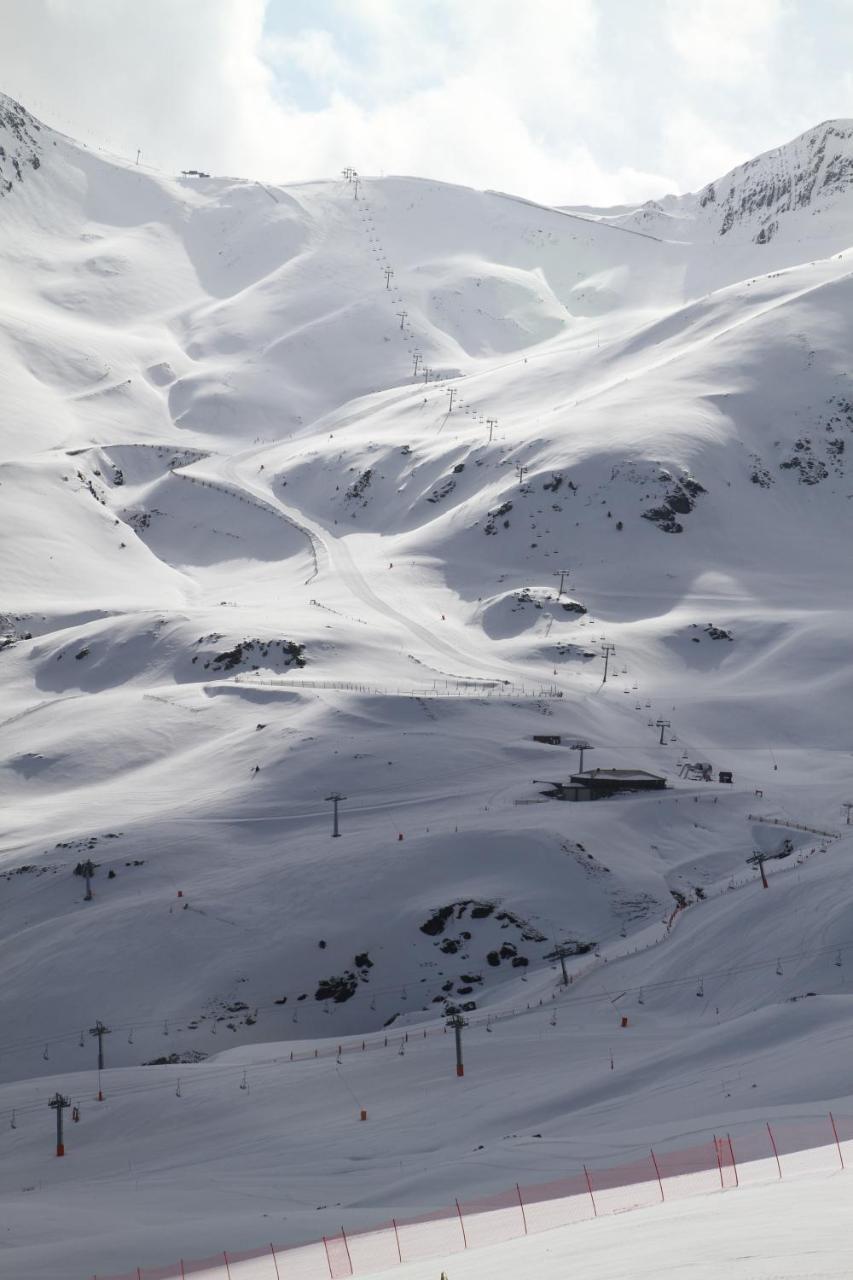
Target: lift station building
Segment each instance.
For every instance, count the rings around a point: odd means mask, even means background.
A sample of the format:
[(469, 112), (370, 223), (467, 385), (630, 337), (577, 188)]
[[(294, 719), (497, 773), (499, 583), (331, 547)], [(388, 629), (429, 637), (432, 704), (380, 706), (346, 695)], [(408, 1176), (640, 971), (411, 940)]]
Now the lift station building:
[(569, 783), (560, 785), (560, 798), (577, 801), (605, 798), (619, 793), (656, 790), (663, 790), (666, 786), (666, 777), (637, 769), (611, 769), (595, 768), (571, 775)]

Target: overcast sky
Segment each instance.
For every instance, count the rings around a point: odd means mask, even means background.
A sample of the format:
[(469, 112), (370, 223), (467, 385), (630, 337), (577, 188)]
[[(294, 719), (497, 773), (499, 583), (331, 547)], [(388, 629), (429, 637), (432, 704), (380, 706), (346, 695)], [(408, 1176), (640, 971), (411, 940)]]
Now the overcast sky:
[(172, 171), (186, 167), (284, 182), (332, 176), (349, 163), (366, 173), (408, 173), (505, 190), (552, 203), (617, 203), (697, 188), (742, 160), (785, 141), (824, 118), (853, 116), (853, 0), (0, 0), (0, 87), (48, 123), (91, 144), (101, 145)]

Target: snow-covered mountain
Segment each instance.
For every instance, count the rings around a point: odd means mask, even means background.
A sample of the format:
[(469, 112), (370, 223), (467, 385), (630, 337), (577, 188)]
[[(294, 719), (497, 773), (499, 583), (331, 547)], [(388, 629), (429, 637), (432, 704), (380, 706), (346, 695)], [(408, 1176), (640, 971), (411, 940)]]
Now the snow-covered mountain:
[(823, 253), (850, 246), (850, 191), (853, 186), (853, 120), (833, 120), (822, 123), (783, 146), (760, 155), (705, 186), (698, 193), (647, 201), (637, 209), (589, 210), (592, 215), (614, 225), (637, 228), (664, 238), (695, 242), (723, 237), (766, 247), (780, 232), (784, 241), (809, 242)]
[[(189, 173), (173, 178), (89, 151), (0, 97), (0, 623), (2, 843), (0, 1105), (22, 1116), (0, 1163), (0, 1194), (23, 1220), (22, 1169), (59, 1210), (99, 1172), (124, 1169), (123, 1125), (137, 1132), (158, 1245), (134, 1227), (122, 1183), (110, 1188), (111, 1239), (77, 1206), (71, 1255), (22, 1226), (16, 1272), (47, 1277), (123, 1268), (145, 1245), (150, 1260), (210, 1250), (211, 1216), (238, 1248), (268, 1231), (253, 1208), (231, 1209), (201, 1171), (221, 1159), (223, 1177), (272, 1178), (293, 1238), (325, 1229), (313, 1202), (379, 1211), (446, 1199), (448, 1171), (470, 1191), (513, 1184), (536, 1131), (559, 1144), (538, 1171), (591, 1150), (619, 1152), (643, 1124), (671, 1129), (848, 1094), (843, 1058), (828, 1051), (849, 1013), (853, 902), (844, 852), (842, 804), (850, 795), (851, 626), (853, 122), (826, 123), (690, 195), (611, 214), (545, 208), (520, 198), (402, 177), (275, 186)], [(471, 1053), (494, 1062), (473, 1113), (454, 1079), (395, 1057), (361, 1082), (389, 1102), (381, 1140), (361, 1150), (358, 1187), (337, 1157), (357, 1141), (346, 1117), (322, 1134), (338, 1078), (301, 1068), (300, 1120), (290, 1137), (311, 1169), (310, 1207), (269, 1132), (271, 1098), (239, 1112), (217, 1091), (223, 1048), (261, 1075), (271, 1044), (420, 1029), (460, 1005), (471, 1019)], [(576, 740), (591, 742), (590, 765), (664, 772), (668, 791), (582, 806), (543, 798), (577, 767)], [(51, 1165), (46, 1095), (59, 1087), (87, 1100), (77, 1165)], [(113, 1103), (90, 1106), (95, 1020), (108, 1024)], [(579, 953), (564, 1025), (545, 1020), (558, 977), (555, 943)], [(204, 1101), (176, 1110), (174, 1072), (141, 1063), (212, 1058), (189, 1071)], [(511, 1007), (526, 1011), (502, 1050), (476, 1021)], [(624, 1001), (640, 1026), (602, 1077)], [(684, 764), (734, 771), (734, 785), (681, 778)], [(752, 883), (754, 850), (770, 853), (771, 893)], [(180, 1185), (161, 1174), (178, 1149), (191, 1151)], [(342, 792), (342, 839), (331, 840), (331, 793)], [(531, 1055), (529, 1097), (506, 1083)], [(75, 868), (96, 863), (90, 902)], [(421, 1092), (445, 1119), (411, 1110)], [(677, 904), (691, 907), (658, 945)], [(616, 646), (605, 684), (601, 641)], [(464, 1153), (488, 1147), (489, 1169)]]

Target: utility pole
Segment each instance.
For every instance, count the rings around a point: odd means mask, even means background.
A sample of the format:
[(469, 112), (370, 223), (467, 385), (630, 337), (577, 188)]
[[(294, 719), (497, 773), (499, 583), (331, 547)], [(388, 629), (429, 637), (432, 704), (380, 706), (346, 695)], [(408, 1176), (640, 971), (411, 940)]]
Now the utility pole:
[(489, 443), (491, 443), (493, 438), (493, 431), (496, 425), (498, 420), (493, 418), (486, 419), (486, 424), (489, 429)]
[(584, 752), (589, 750), (594, 749), (586, 740), (576, 740), (570, 744), (570, 748), (579, 751), (579, 767), (578, 772), (583, 772), (584, 762)]
[(53, 1098), (49, 1100), (48, 1106), (56, 1111), (57, 1126), (56, 1157), (63, 1157), (65, 1153), (63, 1137), (63, 1110), (70, 1106), (70, 1099), (57, 1092)]
[(559, 944), (555, 949), (554, 954), (560, 962), (562, 973), (562, 984), (565, 986), (569, 985), (569, 980), (565, 962), (567, 957), (576, 954), (572, 949), (565, 944)]
[(456, 393), (456, 388), (447, 388), (446, 390), (449, 397), (448, 413), (452, 412), (454, 398)]
[(425, 384), (428, 383), (430, 374), (431, 371), (426, 367), (424, 367), (423, 374)]
[(842, 809), (846, 810), (846, 825), (851, 825), (851, 810), (853, 810), (853, 801), (842, 802)]
[(353, 171), (354, 195), (354, 199), (357, 200), (358, 196), (359, 178), (357, 173)]
[(104, 1101), (101, 1082), (101, 1074), (104, 1068), (103, 1036), (110, 1033), (110, 1029), (97, 1019), (95, 1026), (89, 1030), (89, 1034), (98, 1039), (98, 1090), (97, 1101)]
[(660, 745), (665, 745), (664, 733), (666, 729), (670, 727), (671, 723), (669, 720), (658, 719), (655, 723), (656, 727), (660, 727), (660, 737), (659, 741)]
[(403, 330), (405, 326), (405, 321), (408, 313), (405, 311), (401, 311), (400, 313), (396, 313), (401, 320), (400, 328)]
[(558, 598), (563, 595), (564, 589), (565, 578), (569, 575), (570, 571), (569, 569), (562, 569), (553, 571), (553, 576), (560, 576), (560, 582), (558, 594)]
[(765, 869), (765, 859), (762, 853), (757, 853), (756, 858), (757, 864), (760, 872), (762, 884), (766, 890), (769, 886)]
[(462, 1042), (461, 1038), (462, 1028), (467, 1025), (465, 1020), (460, 1013), (455, 1013), (448, 1021), (448, 1026), (453, 1028), (455, 1037), (456, 1063), (456, 1073), (457, 1077), (464, 1077), (464, 1068), (462, 1054)]
[(421, 353), (419, 352), (414, 352), (413, 355), (414, 368), (413, 371), (413, 375), (416, 379), (418, 375), (418, 367), (422, 358)]
[(605, 661), (603, 679), (602, 683), (607, 682), (609, 659), (610, 655), (615, 653), (616, 647), (613, 643), (605, 642), (607, 643), (602, 644), (602, 649), (601, 651)]
[(333, 830), (332, 835), (334, 839), (340, 836), (338, 821), (338, 803), (347, 798), (339, 793), (335, 792), (325, 798), (333, 803)]
[(395, 274), (393, 269), (389, 268), (385, 268), (384, 271), (386, 278), (386, 289), (390, 291), (390, 280)]
[(516, 462), (515, 464), (520, 486), (523, 483), (525, 475), (529, 469), (529, 466)]
[(86, 896), (82, 898), (84, 902), (92, 902), (92, 877), (95, 872), (95, 865), (91, 858), (87, 858), (85, 863), (81, 863), (81, 874), (86, 877)]
[(136, 163), (138, 166), (141, 153), (141, 149), (137, 149), (136, 159)]

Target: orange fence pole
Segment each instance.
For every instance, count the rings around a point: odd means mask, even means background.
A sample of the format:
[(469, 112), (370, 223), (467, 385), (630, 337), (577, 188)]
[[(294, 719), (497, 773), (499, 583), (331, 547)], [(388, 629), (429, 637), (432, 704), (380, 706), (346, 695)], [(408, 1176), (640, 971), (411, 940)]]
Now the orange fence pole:
[(468, 1245), (464, 1222), (460, 1205), (458, 1199), (455, 1201), (461, 1227), (464, 1246), (467, 1250)]
[(830, 1111), (829, 1116), (839, 1156), (841, 1168), (845, 1168), (841, 1147), (835, 1122), (832, 1114)]
[(595, 1217), (597, 1217), (597, 1209), (593, 1193), (590, 1175), (585, 1164), (583, 1167), (589, 1192), (593, 1207)]
[(774, 1136), (769, 1121), (766, 1126), (770, 1139), (777, 1165), (780, 1181), (782, 1178), (782, 1169), (778, 1151)]
[(519, 1184), (516, 1184), (516, 1188), (523, 1221), (524, 1230), (524, 1234), (528, 1235), (528, 1230), (525, 1209)]
[(650, 1149), (650, 1153), (659, 1185), (661, 1196), (661, 1201), (665, 1200), (664, 1190), (659, 1168), (657, 1162), (653, 1149)]
[(727, 1134), (727, 1139), (736, 1181), (734, 1185), (739, 1186), (739, 1179), (736, 1160), (734, 1154), (731, 1136)]
[(351, 1276), (353, 1273), (352, 1264), (347, 1237), (344, 1228), (342, 1224), (341, 1232), (344, 1243)]

